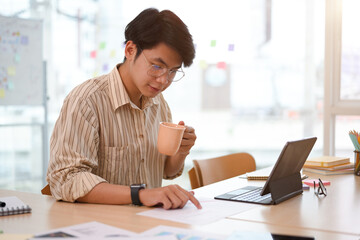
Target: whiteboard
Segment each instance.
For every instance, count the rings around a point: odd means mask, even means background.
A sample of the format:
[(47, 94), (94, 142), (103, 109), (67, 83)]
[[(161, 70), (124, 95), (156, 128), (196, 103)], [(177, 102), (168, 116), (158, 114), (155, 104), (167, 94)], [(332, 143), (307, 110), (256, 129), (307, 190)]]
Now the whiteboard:
[(4, 17), (0, 16), (0, 105), (40, 105), (44, 104), (44, 84), (42, 40), (43, 32), (43, 25), (41, 20), (19, 19), (20, 18)]

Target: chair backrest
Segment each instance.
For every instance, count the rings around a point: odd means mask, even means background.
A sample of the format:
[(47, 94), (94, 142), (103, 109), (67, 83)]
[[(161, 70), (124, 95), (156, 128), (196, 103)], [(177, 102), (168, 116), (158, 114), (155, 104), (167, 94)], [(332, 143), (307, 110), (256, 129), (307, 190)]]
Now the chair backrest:
[[(189, 176), (193, 190), (198, 184), (199, 187), (203, 186), (226, 179), (240, 175), (249, 172), (256, 170), (256, 166), (254, 157), (248, 153), (240, 152), (241, 153), (236, 153), (213, 158), (198, 160), (193, 160), (194, 170), (189, 170)], [(196, 178), (193, 178), (195, 174)]]
[(41, 191), (42, 194), (45, 195), (51, 195), (50, 185), (49, 187), (48, 183)]
[(189, 177), (191, 185), (191, 188), (194, 189), (201, 187), (199, 182), (198, 175), (196, 172), (195, 168), (193, 166), (188, 172)]

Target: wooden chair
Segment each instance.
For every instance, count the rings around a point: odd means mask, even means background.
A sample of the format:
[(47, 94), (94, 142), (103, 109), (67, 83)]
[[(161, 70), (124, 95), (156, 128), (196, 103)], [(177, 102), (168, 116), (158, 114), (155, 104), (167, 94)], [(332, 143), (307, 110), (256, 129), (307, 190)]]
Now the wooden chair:
[(236, 176), (249, 172), (256, 170), (255, 160), (251, 154), (243, 152), (235, 153), (218, 157), (200, 160), (193, 160), (194, 167), (192, 168), (188, 172), (192, 189), (193, 189)]

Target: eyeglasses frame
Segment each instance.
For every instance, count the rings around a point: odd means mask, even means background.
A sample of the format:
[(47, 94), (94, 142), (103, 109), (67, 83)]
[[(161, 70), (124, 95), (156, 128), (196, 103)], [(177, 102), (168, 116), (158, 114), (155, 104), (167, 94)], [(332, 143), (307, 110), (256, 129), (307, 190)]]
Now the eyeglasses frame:
[[(148, 70), (147, 73), (149, 76), (154, 77), (160, 77), (167, 73), (167, 81), (171, 83), (173, 82), (177, 82), (181, 80), (181, 79), (185, 77), (185, 73), (182, 68), (182, 67), (176, 70), (172, 70), (166, 67), (162, 67), (152, 63), (149, 61), (141, 48), (138, 48), (141, 50), (141, 54), (142, 54), (149, 65), (150, 65)], [(150, 68), (154, 68), (154, 66), (160, 67), (160, 68), (168, 70), (158, 76), (150, 74), (149, 71), (152, 69)], [(169, 77), (172, 72), (180, 73), (184, 74), (178, 79), (176, 80), (170, 80), (170, 78)]]
[(315, 195), (319, 196), (322, 195), (327, 196), (327, 190), (323, 183), (321, 179), (319, 177), (318, 181), (319, 185), (316, 192), (316, 183), (315, 181), (313, 182), (314, 190)]

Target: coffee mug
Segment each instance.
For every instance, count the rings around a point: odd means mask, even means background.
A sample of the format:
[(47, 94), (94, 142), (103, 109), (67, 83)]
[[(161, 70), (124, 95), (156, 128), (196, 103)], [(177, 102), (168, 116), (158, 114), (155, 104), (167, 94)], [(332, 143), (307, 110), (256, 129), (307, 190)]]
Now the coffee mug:
[(186, 128), (185, 126), (172, 123), (168, 122), (161, 122), (159, 126), (158, 138), (157, 145), (158, 151), (163, 154), (170, 156), (174, 155), (179, 149), (183, 136), (183, 134)]

